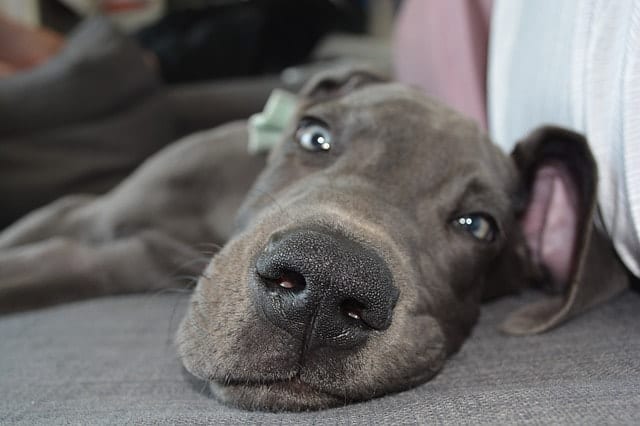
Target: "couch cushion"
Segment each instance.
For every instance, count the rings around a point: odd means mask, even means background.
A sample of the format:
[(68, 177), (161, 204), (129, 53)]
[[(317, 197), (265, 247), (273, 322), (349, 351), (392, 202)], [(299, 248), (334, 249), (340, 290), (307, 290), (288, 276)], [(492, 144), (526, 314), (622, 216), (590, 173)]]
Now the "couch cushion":
[(241, 411), (223, 406), (209, 396), (206, 388), (183, 372), (172, 343), (173, 336), (188, 300), (185, 295), (154, 294), (106, 298), (0, 318), (0, 423), (50, 424), (68, 423), (90, 424), (205, 423), (218, 424), (257, 422), (288, 424), (327, 423), (529, 423), (633, 423), (640, 415), (640, 331), (637, 326), (640, 298), (637, 293), (626, 292), (607, 305), (596, 309), (547, 334), (527, 337), (509, 337), (500, 334), (495, 327), (509, 311), (525, 301), (521, 298), (505, 299), (485, 307), (479, 324), (472, 337), (434, 380), (415, 389), (378, 399), (327, 411), (279, 414)]

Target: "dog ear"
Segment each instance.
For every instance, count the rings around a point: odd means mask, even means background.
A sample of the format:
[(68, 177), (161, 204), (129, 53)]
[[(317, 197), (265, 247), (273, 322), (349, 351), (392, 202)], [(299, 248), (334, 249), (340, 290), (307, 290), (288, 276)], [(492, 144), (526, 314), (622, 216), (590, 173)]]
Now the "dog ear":
[(364, 65), (346, 65), (348, 66), (335, 67), (317, 74), (308, 81), (303, 87), (300, 92), (301, 96), (309, 100), (318, 102), (343, 95), (351, 91), (369, 84), (387, 81), (387, 79), (380, 74)]
[(545, 127), (535, 131), (517, 145), (511, 155), (520, 172), (526, 195), (526, 202), (519, 220), (523, 235), (528, 247), (528, 255), (537, 285), (550, 284), (557, 294), (523, 307), (510, 315), (502, 325), (502, 330), (511, 334), (530, 334), (543, 332), (555, 326), (572, 316), (608, 299), (628, 286), (628, 275), (616, 255), (610, 242), (594, 225), (594, 215), (597, 199), (597, 166), (585, 139), (577, 133), (554, 127)]

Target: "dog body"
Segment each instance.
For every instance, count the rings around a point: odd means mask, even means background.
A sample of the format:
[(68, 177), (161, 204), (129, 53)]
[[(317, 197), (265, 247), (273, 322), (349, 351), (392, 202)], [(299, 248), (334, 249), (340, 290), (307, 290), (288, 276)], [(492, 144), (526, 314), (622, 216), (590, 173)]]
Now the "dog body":
[[(555, 295), (513, 314), (505, 323), (505, 330), (518, 334), (544, 331), (572, 315), (614, 295), (628, 284), (625, 272), (608, 242), (592, 224), (597, 177), (595, 164), (581, 136), (549, 127), (534, 133), (509, 158), (494, 146), (474, 123), (412, 89), (393, 83), (384, 83), (365, 71), (345, 70), (317, 77), (303, 89), (299, 111), (281, 142), (270, 153), (262, 173), (263, 159), (245, 154), (246, 131), (241, 123), (192, 137), (154, 156), (128, 179), (103, 198), (70, 197), (29, 216), (0, 235), (0, 304), (7, 311), (83, 296), (166, 288), (168, 276), (200, 273), (203, 265), (188, 263), (198, 257), (197, 244), (230, 240), (213, 258), (199, 280), (178, 334), (178, 349), (187, 370), (210, 383), (215, 395), (225, 402), (249, 409), (316, 409), (366, 399), (412, 387), (431, 378), (471, 332), (483, 300), (533, 286), (552, 288)], [(230, 218), (238, 211), (233, 233)]]

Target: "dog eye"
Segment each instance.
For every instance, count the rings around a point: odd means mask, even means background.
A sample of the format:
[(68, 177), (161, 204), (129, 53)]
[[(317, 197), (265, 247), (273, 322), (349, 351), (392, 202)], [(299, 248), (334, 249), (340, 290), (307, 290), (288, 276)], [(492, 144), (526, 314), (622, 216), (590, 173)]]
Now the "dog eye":
[(461, 216), (453, 220), (453, 224), (459, 228), (462, 229), (472, 235), (476, 239), (489, 242), (494, 240), (496, 233), (496, 226), (494, 221), (490, 216), (480, 213), (474, 213)]
[(298, 142), (304, 149), (315, 152), (322, 151), (328, 151), (331, 147), (332, 137), (331, 133), (325, 124), (319, 120), (307, 118), (302, 120), (295, 135)]

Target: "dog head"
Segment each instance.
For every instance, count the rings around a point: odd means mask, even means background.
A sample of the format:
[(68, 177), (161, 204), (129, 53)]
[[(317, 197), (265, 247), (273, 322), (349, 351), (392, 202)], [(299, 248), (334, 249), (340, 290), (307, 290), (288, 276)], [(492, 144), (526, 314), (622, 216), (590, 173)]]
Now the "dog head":
[(412, 387), (431, 378), (467, 337), (478, 316), (481, 301), (527, 286), (549, 284), (558, 295), (514, 314), (504, 325), (512, 333), (541, 332), (607, 295), (608, 290), (598, 289), (597, 280), (619, 267), (610, 248), (592, 227), (597, 169), (584, 140), (577, 134), (552, 128), (541, 129), (519, 144), (511, 158), (501, 153), (475, 124), (410, 88), (382, 81), (368, 72), (351, 70), (320, 76), (303, 88), (299, 113), (286, 136), (270, 154), (267, 165), (241, 209), (236, 236), (214, 257), (198, 284), (178, 334), (179, 350), (187, 370), (210, 383), (215, 396), (227, 403), (250, 409), (283, 410), (318, 409), (366, 399)]

